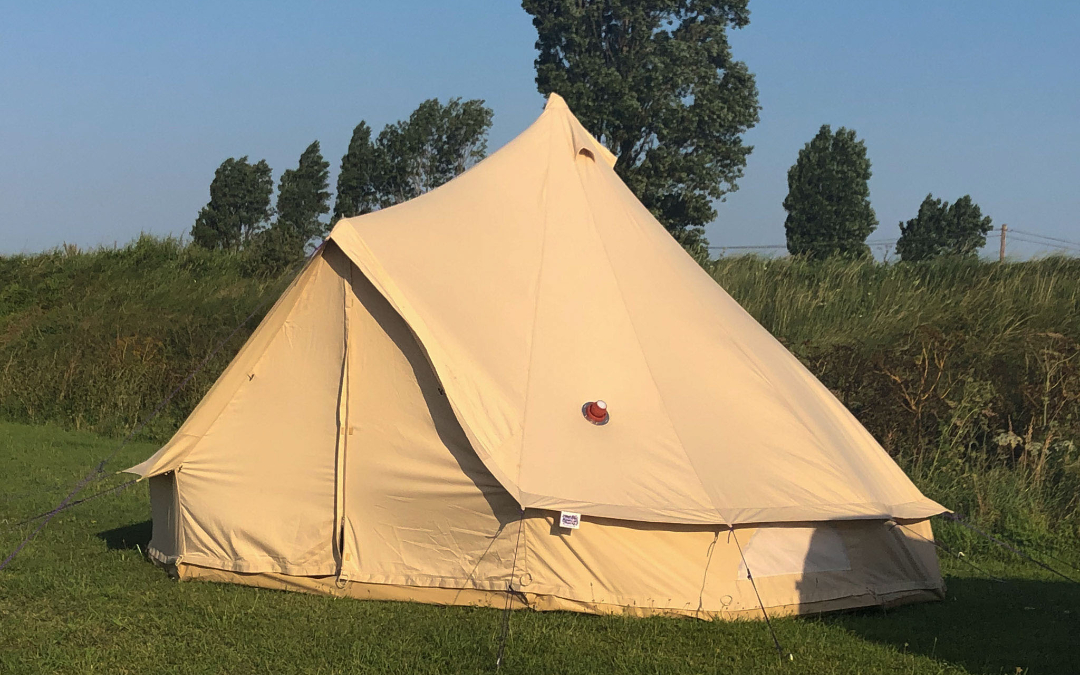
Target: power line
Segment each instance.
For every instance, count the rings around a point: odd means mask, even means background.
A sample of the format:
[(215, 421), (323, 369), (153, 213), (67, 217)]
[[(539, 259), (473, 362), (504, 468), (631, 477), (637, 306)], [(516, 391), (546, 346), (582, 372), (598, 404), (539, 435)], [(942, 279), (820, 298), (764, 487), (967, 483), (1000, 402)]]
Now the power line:
[(743, 245), (721, 246), (712, 246), (706, 247), (710, 250), (740, 250), (763, 249), (785, 249), (787, 248), (786, 244), (782, 245), (775, 244), (773, 245)]
[(1020, 234), (1026, 236), (1034, 237), (1062, 243), (1073, 247), (1080, 248), (1080, 242), (1075, 242), (1055, 237), (1033, 233), (1022, 230), (1011, 229), (1007, 232)]
[(1019, 235), (1015, 237), (1009, 237), (1009, 242), (1020, 242), (1038, 245), (1054, 249), (1069, 250), (1080, 250), (1080, 247), (1076, 247), (1027, 237)]
[[(1007, 234), (1008, 241), (1015, 241), (1021, 243), (1039, 245), (1062, 250), (1080, 252), (1080, 243), (1056, 237), (1038, 234), (1022, 230), (1008, 229)], [(711, 245), (706, 248), (711, 251), (746, 250), (774, 250), (787, 249), (787, 244), (764, 244), (760, 245)], [(871, 247), (895, 247), (899, 240), (895, 239), (867, 240), (863, 243)], [(994, 227), (987, 234), (995, 233), (1000, 235), (1001, 227)]]
[[(737, 245), (723, 246), (719, 245), (706, 247), (710, 250), (750, 250), (773, 249), (787, 249), (787, 244), (773, 244), (769, 245)], [(863, 242), (869, 246), (894, 246), (898, 240), (878, 240), (876, 241), (869, 241)]]
[(1062, 250), (1067, 251), (1073, 251), (1080, 252), (1080, 245), (1069, 245), (1036, 239), (1022, 234), (1014, 236), (1012, 230), (1009, 231), (1008, 241), (1013, 241)]

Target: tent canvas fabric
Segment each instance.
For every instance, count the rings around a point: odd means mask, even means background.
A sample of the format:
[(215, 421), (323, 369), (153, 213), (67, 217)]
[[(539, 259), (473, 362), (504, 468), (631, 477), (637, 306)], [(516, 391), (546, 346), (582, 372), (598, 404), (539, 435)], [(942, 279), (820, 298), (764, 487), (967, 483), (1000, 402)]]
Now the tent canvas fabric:
[[(542, 609), (733, 618), (761, 613), (747, 570), (754, 576), (765, 608), (791, 613), (930, 599), (944, 592), (927, 519), (946, 510), (925, 497), (845, 407), (691, 259), (617, 177), (614, 157), (584, 129), (556, 94), (538, 120), (515, 140), (454, 180), (410, 202), (340, 222), (169, 443), (131, 471), (150, 480), (153, 524), (150, 555), (187, 577), (350, 596), (455, 604), (500, 604), (510, 583), (516, 603)], [(583, 403), (603, 398), (609, 405), (610, 423), (594, 426), (582, 416)], [(560, 528), (559, 513), (581, 513), (579, 529)]]

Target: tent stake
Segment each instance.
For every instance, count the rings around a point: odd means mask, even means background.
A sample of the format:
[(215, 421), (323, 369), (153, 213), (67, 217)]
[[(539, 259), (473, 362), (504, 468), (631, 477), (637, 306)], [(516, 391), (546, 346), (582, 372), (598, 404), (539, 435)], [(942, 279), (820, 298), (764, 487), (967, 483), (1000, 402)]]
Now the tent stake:
[(751, 583), (767, 626), (769, 630), (779, 657), (782, 661), (784, 657), (783, 649), (779, 641), (763, 603), (759, 592), (738, 539), (734, 526), (732, 526), (730, 531), (739, 551), (744, 566), (747, 572), (748, 579)]
[(514, 553), (511, 573), (507, 585), (505, 606), (503, 612), (499, 643), (496, 662), (496, 672), (500, 669), (508, 636), (510, 613), (512, 604), (512, 600), (515, 592), (512, 586), (516, 569), (517, 560), (523, 526), (524, 508), (520, 510), (518, 525), (518, 531), (515, 543)]

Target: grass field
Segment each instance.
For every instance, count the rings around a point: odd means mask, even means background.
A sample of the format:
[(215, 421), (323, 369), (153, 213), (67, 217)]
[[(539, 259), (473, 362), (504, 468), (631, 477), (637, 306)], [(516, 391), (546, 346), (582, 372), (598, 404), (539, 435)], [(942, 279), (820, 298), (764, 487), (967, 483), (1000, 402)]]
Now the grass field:
[[(810, 368), (882, 443), (926, 494), (1029, 549), (1080, 563), (1080, 258), (1058, 258), (1001, 265), (971, 260), (885, 265), (865, 261), (769, 259), (743, 255), (706, 264), (709, 273)], [(146, 487), (141, 485), (62, 513), (0, 578), (0, 672), (147, 672), (487, 672), (493, 668), (501, 617), (498, 611), (350, 601), (200, 583), (178, 584), (141, 557), (150, 533)], [(12, 524), (49, 508), (165, 396), (251, 311), (279, 294), (289, 276), (254, 266), (248, 257), (143, 237), (122, 248), (0, 257), (0, 420), (0, 495), (0, 555), (5, 555), (32, 526), (12, 528)], [(950, 599), (930, 605), (776, 621), (779, 638), (796, 659), (780, 664), (765, 625), (527, 613), (513, 615), (505, 671), (525, 673), (875, 672), (978, 673), (1080, 673), (1080, 588), (1023, 563), (953, 525), (937, 523), (937, 534), (1008, 584), (995, 583), (956, 560), (944, 560)], [(176, 429), (258, 322), (260, 310), (177, 397), (109, 468), (133, 465)], [(88, 492), (127, 480), (114, 476)]]
[[(149, 508), (145, 484), (62, 512), (0, 577), (0, 673), (480, 673), (493, 671), (501, 614), (498, 610), (348, 600), (197, 582), (177, 583), (141, 556), (150, 535)], [(781, 663), (763, 622), (715, 623), (683, 619), (634, 619), (523, 611), (512, 614), (504, 673), (1080, 673), (1080, 588), (1016, 560), (974, 554), (977, 564), (1009, 581), (998, 584), (954, 560), (943, 560), (950, 594), (945, 602), (775, 621), (778, 638), (795, 659)], [(84, 473), (115, 448), (118, 441), (81, 432), (0, 422), (0, 553), (7, 554), (31, 526), (9, 529), (12, 523), (51, 508)], [(139, 442), (124, 449), (111, 468), (121, 468), (147, 456), (155, 446)], [(114, 475), (87, 493), (128, 479)]]

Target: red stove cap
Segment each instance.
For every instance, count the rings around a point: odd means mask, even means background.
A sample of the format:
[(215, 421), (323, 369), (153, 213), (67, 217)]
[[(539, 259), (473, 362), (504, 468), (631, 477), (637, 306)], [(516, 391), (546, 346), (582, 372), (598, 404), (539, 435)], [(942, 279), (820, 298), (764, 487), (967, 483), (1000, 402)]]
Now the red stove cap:
[(606, 402), (599, 399), (593, 402), (589, 402), (585, 407), (585, 416), (590, 422), (599, 423), (604, 421), (608, 418), (607, 406)]

